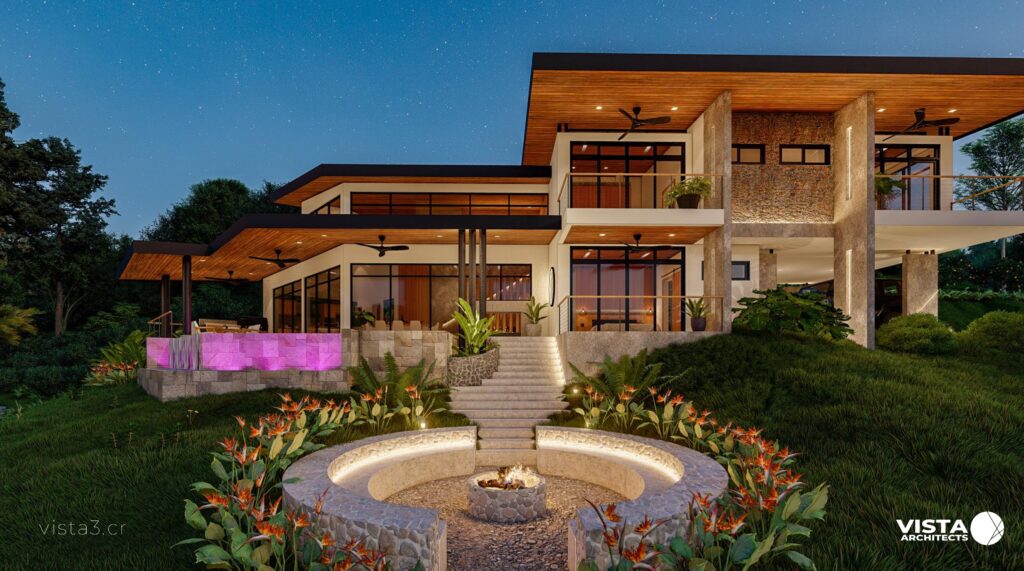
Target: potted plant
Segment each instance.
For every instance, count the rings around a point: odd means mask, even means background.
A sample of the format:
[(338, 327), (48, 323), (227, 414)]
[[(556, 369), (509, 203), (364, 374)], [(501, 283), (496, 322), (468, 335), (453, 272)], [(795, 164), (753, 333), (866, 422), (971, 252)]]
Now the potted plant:
[(664, 197), (665, 204), (670, 204), (675, 203), (677, 208), (685, 208), (692, 209), (698, 207), (701, 199), (707, 198), (712, 194), (713, 188), (711, 180), (705, 177), (682, 178), (666, 190)]
[(906, 181), (896, 177), (882, 176), (875, 176), (875, 190), (877, 202), (879, 208), (884, 208), (889, 199), (905, 191), (907, 187)]
[(523, 327), (523, 335), (529, 337), (537, 337), (541, 335), (541, 328), (540, 321), (547, 318), (540, 313), (550, 305), (546, 303), (538, 303), (533, 295), (526, 304), (526, 311), (522, 313), (525, 315), (528, 322)]
[(695, 298), (685, 300), (686, 313), (690, 315), (691, 330), (695, 331), (704, 331), (706, 327), (706, 310), (703, 298)]
[(449, 358), (446, 378), (448, 386), (476, 386), (481, 384), (483, 379), (491, 376), (497, 369), (500, 359), (498, 350), (490, 340), (494, 332), (491, 328), (494, 317), (483, 317), (464, 299), (458, 298), (457, 308), (453, 316), (459, 326), (460, 346), (455, 347), (456, 355)]

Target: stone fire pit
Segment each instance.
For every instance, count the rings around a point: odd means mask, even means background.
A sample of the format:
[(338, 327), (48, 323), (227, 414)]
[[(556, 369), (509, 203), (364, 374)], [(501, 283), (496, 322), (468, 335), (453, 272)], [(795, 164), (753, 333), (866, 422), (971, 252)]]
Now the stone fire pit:
[(546, 515), (546, 486), (544, 478), (530, 469), (518, 466), (498, 468), (499, 470), (477, 474), (468, 479), (467, 484), (468, 513), (478, 519), (500, 523), (519, 523), (532, 520)]

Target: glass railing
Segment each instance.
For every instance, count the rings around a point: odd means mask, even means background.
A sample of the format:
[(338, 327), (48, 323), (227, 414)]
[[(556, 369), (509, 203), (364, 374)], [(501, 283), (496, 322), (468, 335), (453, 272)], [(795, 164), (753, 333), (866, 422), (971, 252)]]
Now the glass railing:
[(648, 209), (671, 208), (707, 208), (708, 198), (703, 199), (698, 195), (685, 195), (676, 200), (672, 199), (666, 200), (666, 192), (682, 180), (706, 179), (711, 185), (711, 198), (718, 192), (718, 181), (721, 175), (697, 173), (603, 173), (568, 173), (563, 181), (558, 198), (559, 213), (564, 214), (566, 208), (633, 208)]
[[(1011, 203), (1021, 204), (1024, 187), (1024, 176), (944, 175), (895, 175), (875, 174), (876, 210), (905, 211), (950, 210), (957, 209), (995, 209), (1006, 210), (1005, 206)], [(955, 194), (960, 197), (944, 204), (941, 196)]]
[(580, 331), (650, 332), (655, 331), (721, 331), (722, 318), (727, 318), (722, 311), (722, 298), (706, 296), (681, 296), (569, 295), (562, 299), (557, 306), (559, 332)]

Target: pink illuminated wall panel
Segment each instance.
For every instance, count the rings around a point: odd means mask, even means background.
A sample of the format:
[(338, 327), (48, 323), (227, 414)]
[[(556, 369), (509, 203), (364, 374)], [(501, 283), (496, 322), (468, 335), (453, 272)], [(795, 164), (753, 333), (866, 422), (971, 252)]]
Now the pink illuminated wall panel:
[(277, 334), (205, 333), (200, 335), (201, 369), (230, 371), (239, 370), (264, 370), (269, 371), (291, 369), (316, 371), (342, 368), (342, 338), (340, 333), (283, 333)]

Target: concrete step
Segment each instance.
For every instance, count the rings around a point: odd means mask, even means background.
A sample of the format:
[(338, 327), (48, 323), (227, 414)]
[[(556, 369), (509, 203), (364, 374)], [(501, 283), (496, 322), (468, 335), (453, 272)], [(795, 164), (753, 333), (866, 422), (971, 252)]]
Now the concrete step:
[(468, 395), (488, 394), (492, 395), (497, 394), (507, 394), (514, 396), (540, 393), (561, 395), (563, 392), (561, 385), (546, 384), (534, 385), (524, 385), (513, 383), (505, 383), (501, 384), (493, 384), (465, 387), (453, 388), (450, 393), (452, 397)]
[(496, 400), (519, 401), (560, 401), (564, 393), (556, 388), (548, 389), (523, 390), (517, 387), (498, 391), (460, 392), (452, 395), (451, 403), (463, 403), (479, 401), (492, 401)]
[(542, 422), (545, 422), (537, 419), (527, 418), (481, 418), (474, 421), (478, 426), (480, 431), (496, 429), (527, 429), (533, 432), (533, 427)]
[(552, 378), (543, 378), (535, 376), (524, 376), (522, 377), (505, 377), (486, 379), (482, 381), (481, 387), (528, 387), (537, 389), (562, 388), (563, 386), (560, 379)]
[(563, 401), (554, 399), (544, 400), (512, 399), (504, 399), (502, 400), (473, 400), (459, 401), (453, 400), (451, 404), (452, 409), (457, 412), (468, 409), (471, 410), (495, 410), (518, 409), (524, 410), (531, 409), (542, 409), (542, 410), (563, 408), (567, 404)]
[(534, 431), (531, 425), (530, 427), (510, 428), (478, 428), (478, 434), (481, 439), (526, 439), (532, 441), (534, 437)]
[(534, 440), (531, 438), (521, 438), (519, 439), (481, 439), (479, 442), (479, 450), (502, 449), (534, 449)]
[(489, 419), (530, 419), (547, 422), (549, 416), (565, 409), (565, 403), (558, 403), (563, 406), (546, 408), (530, 409), (523, 408), (509, 409), (456, 409), (453, 411), (462, 414), (474, 422), (478, 420)]
[(507, 377), (523, 375), (531, 375), (552, 376), (559, 377), (563, 374), (560, 370), (548, 368), (529, 368), (523, 367), (511, 368), (507, 367), (503, 368), (499, 367), (492, 376), (491, 378), (500, 377)]
[(527, 466), (536, 466), (537, 461), (536, 450), (518, 449), (490, 449), (486, 450), (478, 450), (476, 454), (476, 463), (478, 468), (483, 466), (492, 467), (497, 467), (521, 464)]
[(561, 366), (556, 364), (540, 362), (523, 361), (519, 362), (501, 362), (496, 371), (544, 371), (561, 372)]

